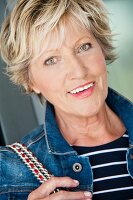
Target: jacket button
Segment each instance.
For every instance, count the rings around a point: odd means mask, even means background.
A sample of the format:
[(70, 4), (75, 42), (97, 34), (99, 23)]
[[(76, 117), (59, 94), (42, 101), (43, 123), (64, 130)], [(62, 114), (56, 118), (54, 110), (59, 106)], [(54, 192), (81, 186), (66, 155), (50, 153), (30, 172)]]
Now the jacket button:
[(76, 172), (80, 172), (82, 169), (82, 165), (80, 163), (77, 163), (73, 164), (73, 171)]
[(133, 161), (133, 154), (131, 154), (130, 157)]

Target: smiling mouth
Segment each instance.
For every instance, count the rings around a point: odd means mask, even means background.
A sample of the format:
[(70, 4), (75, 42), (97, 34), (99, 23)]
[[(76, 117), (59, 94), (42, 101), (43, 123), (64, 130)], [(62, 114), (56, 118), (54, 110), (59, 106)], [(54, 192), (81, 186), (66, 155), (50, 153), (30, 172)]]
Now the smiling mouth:
[(90, 82), (92, 83), (85, 84), (85, 85), (72, 90), (68, 93), (73, 94), (77, 94), (86, 90), (88, 90), (88, 89), (93, 87), (94, 86), (94, 82)]

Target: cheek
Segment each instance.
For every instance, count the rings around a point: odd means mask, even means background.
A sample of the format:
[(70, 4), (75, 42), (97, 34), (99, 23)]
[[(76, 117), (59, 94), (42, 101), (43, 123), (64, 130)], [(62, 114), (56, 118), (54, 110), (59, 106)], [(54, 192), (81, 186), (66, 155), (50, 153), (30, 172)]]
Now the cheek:
[(101, 76), (105, 74), (107, 70), (105, 60), (100, 58), (101, 57), (97, 58), (96, 58), (93, 60), (92, 61), (88, 67), (88, 71), (94, 75), (95, 76)]
[(38, 93), (38, 92), (43, 94), (47, 91), (49, 91), (52, 86), (51, 87), (50, 77), (49, 79), (47, 75), (46, 77), (44, 73), (40, 73), (32, 71), (35, 73), (32, 73), (32, 80), (33, 90)]
[(102, 52), (98, 54), (95, 59), (96, 67), (100, 74), (101, 73), (104, 72), (102, 73), (106, 72), (106, 62), (104, 57), (102, 53)]
[(106, 62), (103, 54), (100, 48), (96, 48), (98, 49), (94, 49), (93, 52), (92, 51), (90, 55), (86, 55), (82, 60), (84, 64), (88, 69), (88, 72), (93, 73), (93, 75), (101, 75), (106, 72)]
[(37, 84), (40, 91), (44, 96), (51, 95), (55, 96), (56, 95), (60, 92), (58, 91), (61, 91), (62, 85), (60, 81), (58, 81), (56, 75), (51, 77), (52, 76), (46, 75), (48, 76), (43, 76), (43, 73), (42, 76), (38, 81)]

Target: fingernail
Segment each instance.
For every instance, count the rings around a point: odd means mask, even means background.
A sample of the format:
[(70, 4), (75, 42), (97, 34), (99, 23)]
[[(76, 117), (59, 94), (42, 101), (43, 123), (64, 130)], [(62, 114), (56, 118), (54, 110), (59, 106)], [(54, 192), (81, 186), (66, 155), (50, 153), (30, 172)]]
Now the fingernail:
[(91, 197), (91, 193), (89, 192), (84, 192), (85, 197)]
[(79, 181), (77, 180), (73, 180), (76, 185), (79, 184)]

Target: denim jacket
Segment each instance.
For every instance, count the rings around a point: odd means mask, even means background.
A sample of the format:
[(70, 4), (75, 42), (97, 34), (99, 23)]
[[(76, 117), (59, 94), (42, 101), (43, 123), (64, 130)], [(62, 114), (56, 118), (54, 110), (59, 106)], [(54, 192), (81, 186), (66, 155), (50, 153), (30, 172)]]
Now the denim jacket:
[[(78, 156), (76, 151), (67, 143), (61, 134), (55, 119), (53, 107), (48, 101), (46, 105), (45, 118), (45, 123), (34, 130), (22, 139), (21, 143), (23, 143), (33, 152), (40, 162), (42, 162), (49, 172), (55, 176), (68, 176), (73, 178), (79, 180), (80, 184), (75, 190), (85, 190), (93, 192), (93, 175), (90, 163), (88, 157), (82, 157)], [(0, 200), (26, 200), (30, 192), (39, 187), (40, 183), (32, 173), (27, 167), (13, 151), (7, 147), (0, 147)], [(113, 89), (109, 88), (108, 96), (106, 101), (109, 106), (120, 118), (123, 122), (125, 126), (128, 131), (129, 137), (129, 147), (127, 151), (127, 166), (128, 172), (133, 179), (133, 104), (128, 100), (119, 94), (115, 91)], [(74, 170), (75, 163), (82, 165), (82, 170)]]

